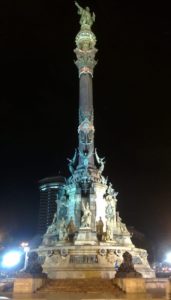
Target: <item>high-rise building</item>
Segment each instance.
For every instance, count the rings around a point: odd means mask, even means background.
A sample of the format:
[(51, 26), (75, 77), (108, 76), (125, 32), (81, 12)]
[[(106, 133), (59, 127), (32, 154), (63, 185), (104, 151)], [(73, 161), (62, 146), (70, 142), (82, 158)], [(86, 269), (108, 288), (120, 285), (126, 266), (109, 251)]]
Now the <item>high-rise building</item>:
[(52, 223), (54, 215), (57, 209), (57, 199), (60, 192), (66, 182), (65, 178), (61, 176), (56, 176), (58, 177), (51, 177), (45, 178), (39, 181), (40, 197), (39, 217), (38, 226), (38, 234), (39, 234), (43, 235), (46, 231), (49, 225)]

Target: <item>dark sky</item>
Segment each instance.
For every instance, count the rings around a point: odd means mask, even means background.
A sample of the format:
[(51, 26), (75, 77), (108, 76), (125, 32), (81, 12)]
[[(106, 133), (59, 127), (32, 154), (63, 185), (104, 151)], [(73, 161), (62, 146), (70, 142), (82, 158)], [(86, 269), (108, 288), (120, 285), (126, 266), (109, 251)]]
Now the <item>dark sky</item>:
[[(171, 245), (170, 233), (171, 229), (171, 121), (170, 114), (171, 46), (171, 34), (170, 9), (161, 2), (159, 6), (156, 2), (150, 4), (143, 1), (131, 1), (110, 0), (106, 1), (96, 0), (78, 2), (84, 6), (88, 5), (96, 14), (96, 22), (92, 29), (97, 36), (98, 62), (94, 77), (94, 92), (95, 126), (96, 130), (95, 141), (100, 155), (106, 157), (106, 166), (104, 174), (109, 177), (118, 193), (118, 206), (122, 219), (129, 225), (133, 225), (156, 243), (166, 246)], [(42, 1), (38, 0), (2, 0), (0, 6), (0, 72), (1, 76), (0, 101), (0, 223), (1, 228), (16, 237), (29, 238), (35, 233), (38, 213), (39, 199), (38, 180), (44, 177), (61, 174), (68, 175), (66, 158), (72, 156), (77, 143), (78, 107), (78, 77), (77, 70), (73, 62), (75, 58), (73, 51), (75, 36), (79, 30), (79, 18), (73, 1), (69, 0)]]

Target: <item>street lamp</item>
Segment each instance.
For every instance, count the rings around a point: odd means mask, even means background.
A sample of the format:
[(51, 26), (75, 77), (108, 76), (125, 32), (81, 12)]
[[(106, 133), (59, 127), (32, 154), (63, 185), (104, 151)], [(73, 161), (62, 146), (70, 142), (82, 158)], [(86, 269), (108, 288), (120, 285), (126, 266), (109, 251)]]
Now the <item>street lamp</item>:
[(166, 255), (166, 257), (165, 262), (170, 263), (171, 263), (171, 252), (168, 252)]
[(30, 250), (29, 243), (27, 242), (23, 242), (19, 245), (23, 248), (25, 254), (24, 265), (23, 271), (24, 270), (25, 270), (27, 266), (28, 257), (28, 253)]
[(22, 253), (20, 252), (22, 251), (18, 251), (14, 250), (16, 251), (10, 251), (4, 254), (2, 261), (2, 267), (7, 268), (9, 269), (14, 267), (18, 265), (21, 260)]

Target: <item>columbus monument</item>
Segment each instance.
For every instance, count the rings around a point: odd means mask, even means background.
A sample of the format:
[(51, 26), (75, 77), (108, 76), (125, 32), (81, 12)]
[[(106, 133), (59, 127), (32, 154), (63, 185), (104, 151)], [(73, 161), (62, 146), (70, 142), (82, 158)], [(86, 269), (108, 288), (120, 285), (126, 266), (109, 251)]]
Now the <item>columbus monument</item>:
[(145, 277), (154, 277), (154, 273), (151, 269), (147, 259), (147, 252), (143, 249), (136, 248), (131, 240), (131, 236), (126, 226), (123, 222), (117, 210), (117, 193), (108, 179), (104, 177), (103, 173), (105, 165), (105, 158), (99, 157), (97, 150), (94, 145), (94, 135), (95, 131), (94, 124), (93, 95), (93, 90), (92, 85), (94, 69), (97, 63), (95, 57), (97, 52), (96, 45), (96, 37), (92, 31), (92, 26), (95, 21), (95, 14), (90, 11), (89, 7), (83, 8), (75, 1), (80, 17), (80, 30), (75, 38), (76, 46), (74, 51), (76, 56), (75, 64), (78, 69), (79, 81), (79, 113), (78, 136), (78, 147), (75, 151), (73, 158), (68, 159), (68, 166), (71, 174), (64, 185), (58, 190), (56, 202), (57, 208), (52, 223), (44, 234), (42, 243), (37, 250), (43, 269), (48, 275), (49, 278), (77, 278), (96, 277), (113, 278), (117, 268), (121, 264), (123, 259), (122, 255), (127, 251), (132, 255), (135, 269)]

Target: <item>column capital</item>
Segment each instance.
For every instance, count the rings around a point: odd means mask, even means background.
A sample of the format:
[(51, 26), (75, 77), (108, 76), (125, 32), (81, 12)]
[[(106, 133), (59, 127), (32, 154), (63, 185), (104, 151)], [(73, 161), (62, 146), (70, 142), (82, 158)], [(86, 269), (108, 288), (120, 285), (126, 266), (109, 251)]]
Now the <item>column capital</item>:
[(95, 59), (96, 52), (99, 51), (95, 48), (96, 42), (96, 37), (93, 32), (89, 29), (84, 29), (86, 28), (82, 29), (81, 29), (77, 35), (75, 40), (77, 48), (74, 51), (76, 55), (77, 59), (75, 62), (75, 63), (78, 68), (79, 72), (79, 76), (81, 76), (81, 74), (91, 74), (92, 77), (94, 68), (97, 63), (97, 62)]

